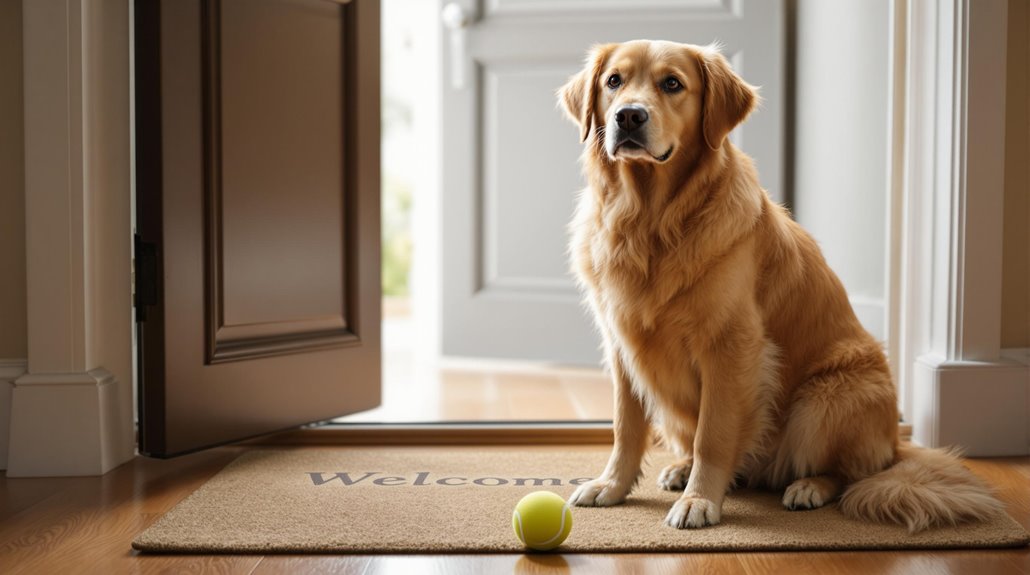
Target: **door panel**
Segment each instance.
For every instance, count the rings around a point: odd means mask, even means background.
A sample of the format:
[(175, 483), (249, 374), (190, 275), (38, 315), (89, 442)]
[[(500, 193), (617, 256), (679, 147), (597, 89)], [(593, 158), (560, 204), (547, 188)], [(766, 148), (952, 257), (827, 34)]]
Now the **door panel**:
[(206, 237), (210, 238), (206, 271), (209, 284), (209, 361), (220, 361), (264, 354), (278, 345), (294, 350), (348, 342), (355, 336), (347, 327), (344, 257), (340, 231), (344, 229), (343, 116), (343, 57), (340, 6), (323, 0), (223, 0), (206, 4), (203, 51), (206, 161), (209, 210)]
[[(482, 145), (483, 158), (482, 205), (478, 217), (482, 227), (480, 243), (482, 250), (476, 267), (481, 275), (478, 284), (480, 294), (517, 295), (521, 293), (547, 294), (560, 298), (577, 297), (575, 284), (566, 272), (568, 266), (564, 250), (566, 218), (572, 211), (574, 196), (568, 193), (555, 195), (554, 191), (562, 186), (572, 190), (581, 186), (577, 171), (564, 164), (568, 157), (576, 157), (580, 148), (577, 138), (568, 138), (568, 126), (563, 122), (527, 122), (524, 115), (528, 111), (551, 110), (555, 107), (554, 86), (561, 85), (567, 77), (566, 71), (575, 62), (566, 62), (564, 66), (553, 63), (522, 63), (493, 65), (481, 71), (483, 108)], [(537, 140), (548, 142), (553, 155), (533, 154), (531, 170), (510, 159), (526, 155), (525, 144)], [(548, 176), (545, 184), (540, 181), (543, 174)]]
[[(469, 17), (462, 41), (455, 42), (451, 31), (444, 29), (444, 89), (443, 209), (443, 347), (446, 355), (505, 358), (596, 365), (600, 358), (599, 341), (567, 266), (567, 225), (571, 218), (576, 194), (584, 185), (580, 172), (578, 134), (556, 106), (556, 90), (581, 67), (586, 51), (592, 44), (650, 38), (700, 44), (721, 40), (724, 53), (749, 82), (762, 86), (763, 107), (730, 138), (755, 158), (763, 181), (775, 200), (783, 199), (783, 166), (784, 12), (781, 0), (607, 0), (600, 2), (580, 0), (486, 0), (481, 4), (468, 0), (456, 0)], [(465, 77), (459, 85), (450, 78)]]
[(153, 261), (142, 259), (138, 281), (154, 281), (152, 299), (140, 304), (140, 450), (148, 455), (167, 456), (366, 409), (379, 405), (380, 373), (378, 1), (359, 0), (343, 5), (323, 0), (136, 0), (138, 254), (154, 251)]

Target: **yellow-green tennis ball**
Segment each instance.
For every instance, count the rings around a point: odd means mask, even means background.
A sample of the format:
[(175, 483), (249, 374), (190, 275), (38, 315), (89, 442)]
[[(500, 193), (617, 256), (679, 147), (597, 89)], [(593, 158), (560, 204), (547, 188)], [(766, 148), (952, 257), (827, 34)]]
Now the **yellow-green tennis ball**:
[(537, 491), (524, 496), (515, 507), (512, 520), (513, 528), (518, 539), (531, 549), (544, 551), (556, 548), (565, 540), (571, 531), (573, 522), (570, 508), (566, 501), (557, 494), (547, 491)]

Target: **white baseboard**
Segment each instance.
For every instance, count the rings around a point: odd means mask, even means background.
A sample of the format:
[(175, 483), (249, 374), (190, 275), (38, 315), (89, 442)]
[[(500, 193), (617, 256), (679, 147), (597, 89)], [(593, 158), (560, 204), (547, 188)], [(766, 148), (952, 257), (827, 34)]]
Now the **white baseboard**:
[(885, 302), (883, 298), (868, 297), (858, 295), (849, 297), (849, 301), (857, 317), (862, 325), (868, 331), (878, 340), (884, 340), (886, 337), (885, 324)]
[(1030, 366), (1030, 347), (1025, 347), (1021, 348), (1006, 348), (1001, 350), (1000, 355), (1004, 358), (1008, 359)]
[(132, 457), (132, 452), (125, 453), (125, 441), (115, 433), (122, 428), (116, 420), (121, 412), (117, 395), (120, 387), (111, 373), (101, 368), (85, 373), (27, 374), (15, 379), (13, 387), (7, 477), (73, 476), (100, 475)]
[(1000, 456), (1027, 455), (1030, 451), (1030, 365), (1003, 358), (994, 362), (948, 362), (935, 355), (924, 355), (917, 360), (914, 372), (914, 442), (930, 447), (962, 446), (968, 456)]
[(7, 469), (12, 393), (14, 385), (14, 381), (23, 375), (27, 368), (27, 359), (0, 359), (0, 470)]

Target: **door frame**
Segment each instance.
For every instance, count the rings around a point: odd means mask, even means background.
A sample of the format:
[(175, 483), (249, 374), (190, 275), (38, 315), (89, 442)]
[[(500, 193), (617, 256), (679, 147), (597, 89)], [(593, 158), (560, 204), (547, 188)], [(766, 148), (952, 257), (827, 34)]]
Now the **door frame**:
[(889, 232), (889, 357), (900, 388), (901, 406), (905, 419), (913, 425), (915, 442), (928, 446), (963, 445), (970, 456), (1023, 455), (1030, 453), (1030, 365), (1006, 357), (1018, 355), (1001, 347), (1002, 226), (1003, 222), (1008, 4), (1007, 0), (892, 0), (893, 37), (892, 66)]
[(129, 0), (22, 0), (24, 108), (27, 357), (27, 372), (13, 380), (7, 476), (100, 475), (129, 459), (134, 455), (131, 288), (131, 178), (129, 57)]
[[(24, 375), (11, 370), (1, 373), (12, 386), (10, 425), (8, 476), (100, 475), (134, 456), (131, 290), (131, 201), (130, 0), (23, 0), (26, 231), (29, 353)], [(927, 445), (962, 442), (976, 455), (1027, 453), (1030, 367), (1004, 360), (1000, 342), (1000, 259), (1003, 183), (998, 169), (1004, 155), (1004, 74), (977, 62), (1005, 60), (1007, 23), (1006, 0), (893, 0), (894, 32), (891, 114), (892, 129), (889, 291), (891, 358), (900, 385), (904, 414), (915, 425), (915, 440)], [(989, 411), (972, 414), (967, 408), (971, 401)], [(984, 393), (984, 377), (991, 378), (991, 393)]]

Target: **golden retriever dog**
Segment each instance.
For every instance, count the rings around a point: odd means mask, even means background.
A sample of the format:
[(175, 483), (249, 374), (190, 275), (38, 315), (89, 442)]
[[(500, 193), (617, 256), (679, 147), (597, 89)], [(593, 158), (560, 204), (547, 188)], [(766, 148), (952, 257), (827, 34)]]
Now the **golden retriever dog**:
[(726, 138), (758, 104), (757, 90), (739, 77), (716, 48), (654, 41), (594, 46), (583, 69), (558, 91), (560, 103), (580, 128), (585, 147), (582, 159), (588, 186), (582, 193), (572, 225), (572, 262), (602, 335), (615, 390), (614, 447), (606, 468), (598, 478), (580, 486), (569, 499), (573, 505), (608, 506), (623, 502), (638, 479), (653, 427), (678, 459), (659, 474), (661, 488), (684, 491), (666, 517), (667, 524), (681, 529), (719, 524), (724, 495), (735, 483), (784, 490), (782, 502), (790, 510), (818, 508), (840, 497), (840, 509), (849, 516), (901, 523), (912, 531), (986, 517), (1003, 507), (953, 453), (899, 445), (896, 394), (882, 347), (858, 322), (841, 283), (825, 262), (815, 241), (762, 189), (752, 160)]

